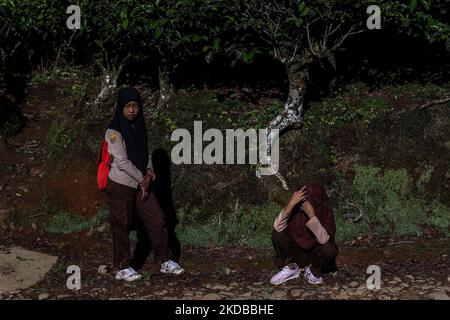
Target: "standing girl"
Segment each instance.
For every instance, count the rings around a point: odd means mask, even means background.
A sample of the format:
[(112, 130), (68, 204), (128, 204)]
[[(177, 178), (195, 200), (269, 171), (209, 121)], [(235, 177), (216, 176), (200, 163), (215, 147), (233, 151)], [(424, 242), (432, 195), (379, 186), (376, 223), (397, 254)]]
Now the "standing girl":
[(108, 150), (112, 157), (111, 167), (109, 172), (106, 192), (109, 206), (110, 219), (113, 235), (113, 264), (117, 269), (116, 280), (134, 281), (141, 277), (130, 265), (131, 258), (129, 234), (133, 212), (136, 212), (143, 222), (154, 251), (155, 260), (161, 263), (160, 271), (164, 273), (180, 274), (185, 271), (175, 262), (169, 259), (168, 248), (168, 234), (162, 211), (159, 206), (154, 195), (149, 189), (149, 185), (155, 179), (148, 147), (148, 140), (146, 126), (143, 111), (143, 105), (138, 91), (133, 88), (124, 88), (119, 91), (115, 115), (105, 134), (105, 138), (108, 144)]

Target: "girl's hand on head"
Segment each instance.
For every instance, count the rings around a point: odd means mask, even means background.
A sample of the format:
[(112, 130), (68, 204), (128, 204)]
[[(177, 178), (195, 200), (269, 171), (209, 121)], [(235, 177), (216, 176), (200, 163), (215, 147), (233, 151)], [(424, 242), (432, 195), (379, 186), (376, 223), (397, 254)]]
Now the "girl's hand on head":
[(293, 192), (293, 193), (289, 202), (290, 206), (294, 206), (303, 201), (306, 200), (306, 187), (304, 187), (301, 189)]

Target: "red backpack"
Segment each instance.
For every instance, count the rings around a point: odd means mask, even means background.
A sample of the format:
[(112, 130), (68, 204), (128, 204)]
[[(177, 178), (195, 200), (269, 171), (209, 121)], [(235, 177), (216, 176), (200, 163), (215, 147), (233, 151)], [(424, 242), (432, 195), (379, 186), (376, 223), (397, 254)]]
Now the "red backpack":
[(111, 162), (112, 158), (108, 151), (108, 144), (106, 140), (103, 140), (100, 149), (96, 163), (97, 165), (97, 185), (100, 190), (105, 190), (107, 186), (107, 180), (109, 172), (111, 166)]

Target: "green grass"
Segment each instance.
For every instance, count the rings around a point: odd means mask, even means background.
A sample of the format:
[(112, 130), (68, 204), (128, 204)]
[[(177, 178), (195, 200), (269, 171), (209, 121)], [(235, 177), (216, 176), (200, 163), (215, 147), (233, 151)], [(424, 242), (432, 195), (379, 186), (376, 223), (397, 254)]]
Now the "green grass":
[(347, 220), (340, 214), (335, 214), (336, 230), (336, 243), (349, 240), (358, 237), (363, 236), (369, 233), (370, 229), (367, 224), (361, 223), (354, 223)]
[(431, 213), (427, 223), (432, 226), (441, 231), (444, 235), (450, 236), (450, 208), (436, 201), (431, 204), (429, 209)]
[(104, 210), (99, 210), (95, 216), (89, 219), (77, 215), (73, 215), (65, 211), (61, 211), (56, 214), (52, 218), (48, 223), (45, 228), (46, 231), (52, 233), (60, 233), (65, 234), (77, 232), (85, 230), (98, 225), (108, 217), (108, 212)]
[[(345, 190), (345, 195), (336, 201), (338, 205), (337, 213), (338, 238), (346, 240), (356, 236), (372, 233), (377, 233), (383, 235), (421, 235), (422, 226), (429, 225), (439, 229), (443, 234), (450, 235), (449, 229), (450, 219), (450, 208), (436, 200), (429, 203), (418, 197), (413, 190), (412, 179), (405, 169), (391, 170), (383, 170), (377, 167), (356, 165), (356, 173), (352, 185)], [(352, 224), (342, 217), (351, 208), (344, 203), (353, 203), (352, 209), (356, 209), (361, 215), (361, 219)], [(426, 169), (421, 178), (421, 188), (424, 188), (424, 184), (431, 169)]]
[[(355, 176), (351, 185), (344, 187), (344, 192), (333, 200), (337, 231), (335, 239), (339, 242), (370, 234), (387, 235), (411, 235), (420, 236), (425, 225), (432, 226), (446, 235), (450, 236), (450, 208), (436, 200), (431, 203), (426, 202), (414, 193), (412, 179), (405, 169), (391, 170), (384, 170), (376, 167), (357, 165)], [(188, 215), (185, 211), (180, 212), (181, 222), (177, 229), (177, 233), (182, 243), (197, 246), (211, 246), (240, 245), (252, 247), (261, 247), (270, 246), (273, 221), (281, 209), (280, 205), (272, 203), (251, 207), (245, 206), (233, 214), (214, 213), (205, 223), (195, 217), (201, 216), (201, 210), (196, 208)], [(420, 179), (421, 187), (425, 189), (425, 184), (432, 170), (426, 166)], [(353, 222), (348, 217), (348, 213), (353, 210), (353, 217), (360, 213), (362, 218)], [(344, 185), (345, 183), (339, 180), (334, 183)]]
[(385, 97), (381, 96), (369, 96), (362, 99), (360, 98), (354, 98), (362, 101), (350, 103), (349, 97), (351, 97), (351, 93), (347, 92), (344, 94), (339, 94), (335, 97), (318, 102), (311, 102), (311, 108), (305, 115), (305, 123), (307, 127), (316, 126), (318, 122), (323, 125), (340, 128), (354, 123), (358, 123), (365, 127), (374, 119), (380, 115), (387, 113), (390, 109), (389, 103)]
[(182, 220), (177, 229), (177, 234), (181, 242), (185, 244), (200, 246), (204, 246), (213, 245), (217, 246), (232, 245), (239, 245), (253, 247), (269, 246), (271, 243), (271, 235), (273, 223), (281, 208), (278, 204), (270, 203), (268, 204), (239, 210), (234, 214), (225, 215), (221, 213), (214, 214), (206, 223), (201, 224), (197, 222), (185, 223)]

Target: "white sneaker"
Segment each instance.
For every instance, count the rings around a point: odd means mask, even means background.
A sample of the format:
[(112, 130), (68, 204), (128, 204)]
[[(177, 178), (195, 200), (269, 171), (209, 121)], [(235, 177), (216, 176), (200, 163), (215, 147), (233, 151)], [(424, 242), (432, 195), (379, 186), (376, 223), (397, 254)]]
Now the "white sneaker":
[(291, 269), (288, 265), (286, 266), (280, 271), (271, 278), (270, 283), (274, 285), (278, 285), (290, 280), (297, 278), (300, 276), (301, 271), (297, 264), (294, 264), (295, 268)]
[(129, 267), (130, 268), (123, 269), (118, 271), (115, 276), (116, 280), (134, 281), (140, 279), (141, 277), (141, 275), (136, 272), (133, 268)]
[(305, 270), (304, 277), (305, 275), (305, 279), (307, 279), (308, 283), (316, 285), (323, 284), (323, 279), (322, 277), (318, 277), (314, 276), (314, 275), (311, 271), (309, 267), (308, 266)]
[(169, 273), (177, 275), (183, 274), (184, 270), (179, 264), (174, 261), (170, 260), (167, 261), (162, 263), (161, 266), (160, 272), (165, 273)]

